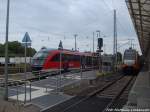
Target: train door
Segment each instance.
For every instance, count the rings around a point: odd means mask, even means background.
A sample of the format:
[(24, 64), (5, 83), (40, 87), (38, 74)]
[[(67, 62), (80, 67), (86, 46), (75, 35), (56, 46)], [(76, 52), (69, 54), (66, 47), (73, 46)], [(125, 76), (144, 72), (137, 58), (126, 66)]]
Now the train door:
[(81, 56), (81, 65), (84, 70), (86, 66), (86, 56)]
[(69, 65), (69, 56), (66, 54), (64, 54), (62, 55), (63, 65), (62, 64), (64, 71), (68, 71)]

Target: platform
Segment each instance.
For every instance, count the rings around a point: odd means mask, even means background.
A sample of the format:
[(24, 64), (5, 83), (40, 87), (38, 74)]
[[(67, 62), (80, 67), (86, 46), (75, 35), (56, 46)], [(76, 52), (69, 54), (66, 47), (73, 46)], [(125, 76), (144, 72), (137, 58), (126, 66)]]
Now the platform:
[[(62, 92), (63, 88), (65, 88), (69, 85), (74, 85), (80, 84), (80, 81), (87, 80), (92, 80), (96, 79), (96, 72), (98, 71), (86, 71), (88, 72), (72, 73), (65, 75), (61, 74), (63, 75), (50, 76), (45, 79), (37, 81), (31, 83), (31, 89), (28, 83), (27, 85), (26, 94), (26, 101), (27, 103), (31, 103), (39, 107), (42, 109), (49, 107), (64, 101), (69, 99), (73, 97), (73, 96), (68, 95)], [(20, 85), (17, 87), (15, 86), (9, 87), (9, 98), (14, 100), (18, 100), (22, 102), (24, 102), (25, 98), (25, 88), (24, 90), (25, 85)], [(31, 98), (31, 102), (30, 101)]]
[(124, 109), (137, 109), (135, 108), (142, 109), (148, 109), (150, 112), (150, 72), (146, 71), (141, 71), (138, 75), (136, 80), (130, 92), (128, 97), (128, 101), (126, 105), (125, 104)]

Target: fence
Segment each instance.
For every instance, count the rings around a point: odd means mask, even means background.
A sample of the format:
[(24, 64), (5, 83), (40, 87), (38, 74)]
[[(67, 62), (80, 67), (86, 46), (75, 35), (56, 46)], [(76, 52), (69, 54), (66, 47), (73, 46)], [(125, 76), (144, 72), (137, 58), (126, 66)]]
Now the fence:
[[(25, 57), (9, 57), (9, 64), (18, 64), (25, 63)], [(31, 63), (32, 57), (26, 57), (26, 63)], [(0, 57), (0, 63), (3, 64), (5, 63), (5, 57)]]

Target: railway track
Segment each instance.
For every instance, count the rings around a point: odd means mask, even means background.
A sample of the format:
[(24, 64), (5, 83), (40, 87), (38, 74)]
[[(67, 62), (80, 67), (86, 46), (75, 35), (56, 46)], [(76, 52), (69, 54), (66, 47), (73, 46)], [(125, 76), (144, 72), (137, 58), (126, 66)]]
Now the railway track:
[(129, 81), (124, 87), (118, 94), (119, 95), (115, 95), (117, 96), (113, 98), (113, 99), (107, 106), (104, 110), (103, 112), (107, 112), (111, 110), (111, 111), (115, 112), (116, 110), (116, 112), (121, 111), (122, 108), (126, 103), (128, 99), (128, 95), (130, 90), (136, 79), (136, 76), (135, 76), (130, 79), (132, 80), (129, 80)]
[[(124, 94), (128, 92), (133, 83), (135, 79), (135, 76), (117, 76), (117, 77), (105, 79), (105, 81), (101, 81), (101, 84), (94, 88), (90, 88), (90, 90), (88, 90), (77, 96), (67, 101), (49, 108), (42, 110), (42, 112), (103, 112), (107, 111), (110, 109), (119, 108), (118, 105), (113, 105), (121, 100), (118, 100), (124, 98)], [(87, 94), (87, 91), (94, 91), (92, 92), (91, 92)], [(112, 112), (114, 112), (113, 110)]]

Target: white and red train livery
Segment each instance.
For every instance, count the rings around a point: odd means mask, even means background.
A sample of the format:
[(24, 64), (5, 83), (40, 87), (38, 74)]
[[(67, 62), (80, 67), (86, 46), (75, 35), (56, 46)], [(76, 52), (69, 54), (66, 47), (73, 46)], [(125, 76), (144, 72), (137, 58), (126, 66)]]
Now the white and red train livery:
[(89, 52), (88, 53), (75, 51), (67, 50), (50, 49), (45, 48), (43, 49), (42, 49), (35, 54), (32, 60), (32, 70), (35, 71), (39, 70), (54, 69), (61, 69), (59, 68), (66, 70), (70, 69), (79, 68), (82, 66), (84, 68), (88, 67), (97, 66), (98, 64), (98, 58), (97, 56), (93, 56), (93, 54)]

